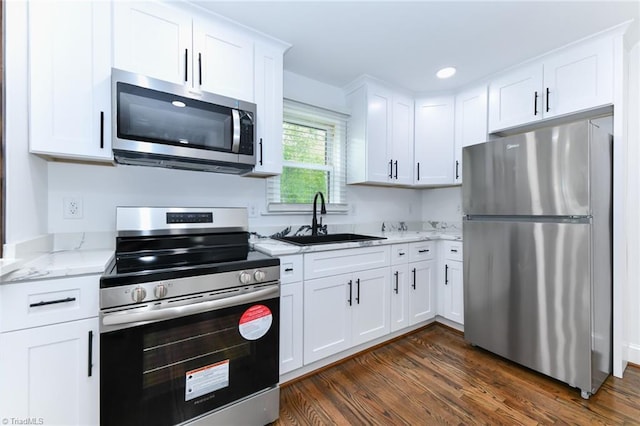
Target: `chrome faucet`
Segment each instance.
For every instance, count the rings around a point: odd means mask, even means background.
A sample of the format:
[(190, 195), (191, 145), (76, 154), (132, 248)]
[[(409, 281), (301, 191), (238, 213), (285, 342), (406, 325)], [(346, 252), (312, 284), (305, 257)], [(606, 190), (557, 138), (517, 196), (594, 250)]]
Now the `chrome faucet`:
[(320, 196), (321, 202), (321, 206), (320, 215), (327, 213), (325, 205), (325, 201), (324, 196), (322, 192), (318, 191), (315, 195), (313, 201), (313, 214), (311, 230), (313, 235), (318, 235), (318, 229), (322, 227), (322, 217), (320, 217), (320, 224), (318, 224), (317, 215), (317, 202), (318, 196)]

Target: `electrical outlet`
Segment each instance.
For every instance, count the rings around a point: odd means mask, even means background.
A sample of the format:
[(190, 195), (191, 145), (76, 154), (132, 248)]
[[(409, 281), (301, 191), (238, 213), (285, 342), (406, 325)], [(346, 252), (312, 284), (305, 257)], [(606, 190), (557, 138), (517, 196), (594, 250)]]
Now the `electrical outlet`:
[(250, 203), (248, 207), (248, 216), (252, 218), (254, 218), (258, 217), (259, 213), (259, 210), (257, 205), (253, 203)]
[(81, 219), (83, 216), (83, 205), (81, 197), (63, 197), (63, 219)]

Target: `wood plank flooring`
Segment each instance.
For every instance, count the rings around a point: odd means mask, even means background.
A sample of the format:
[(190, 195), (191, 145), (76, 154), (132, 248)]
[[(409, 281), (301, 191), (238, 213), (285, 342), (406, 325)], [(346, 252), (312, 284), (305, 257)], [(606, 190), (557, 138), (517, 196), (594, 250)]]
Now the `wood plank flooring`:
[(472, 424), (509, 425), (567, 424), (586, 425), (640, 425), (640, 367), (627, 367), (624, 379), (609, 377), (599, 391), (588, 400), (581, 399), (579, 390), (467, 344), (459, 333), (439, 325), (432, 325), (402, 338), (282, 387), (280, 417), (273, 425), (468, 425)]

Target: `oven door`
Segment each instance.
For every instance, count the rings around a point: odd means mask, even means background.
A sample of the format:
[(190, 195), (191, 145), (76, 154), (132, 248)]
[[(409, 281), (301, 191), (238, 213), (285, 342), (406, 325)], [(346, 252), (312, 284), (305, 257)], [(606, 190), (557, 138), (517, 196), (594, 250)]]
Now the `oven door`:
[(101, 425), (173, 425), (189, 421), (261, 391), (276, 387), (279, 377), (279, 298), (271, 295), (266, 299), (256, 300), (205, 312), (133, 326), (101, 333)]

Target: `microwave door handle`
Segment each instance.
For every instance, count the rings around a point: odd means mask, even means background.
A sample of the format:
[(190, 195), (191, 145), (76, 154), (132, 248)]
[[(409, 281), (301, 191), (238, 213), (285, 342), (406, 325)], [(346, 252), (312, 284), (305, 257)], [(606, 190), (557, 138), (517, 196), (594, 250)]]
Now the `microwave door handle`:
[(239, 153), (240, 141), (240, 115), (238, 110), (232, 108), (232, 119), (233, 135), (231, 151), (234, 153)]

